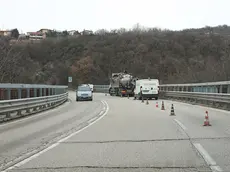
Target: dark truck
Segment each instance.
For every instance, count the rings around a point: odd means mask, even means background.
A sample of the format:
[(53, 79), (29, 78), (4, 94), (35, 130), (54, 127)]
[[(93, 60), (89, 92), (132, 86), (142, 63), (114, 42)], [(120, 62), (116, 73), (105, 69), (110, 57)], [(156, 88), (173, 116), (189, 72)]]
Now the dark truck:
[(112, 97), (113, 95), (117, 96), (134, 96), (134, 91), (136, 79), (137, 81), (138, 79), (134, 77), (130, 74), (127, 73), (127, 71), (123, 71), (125, 72), (116, 73), (112, 73), (112, 77), (110, 78), (110, 82), (109, 93)]

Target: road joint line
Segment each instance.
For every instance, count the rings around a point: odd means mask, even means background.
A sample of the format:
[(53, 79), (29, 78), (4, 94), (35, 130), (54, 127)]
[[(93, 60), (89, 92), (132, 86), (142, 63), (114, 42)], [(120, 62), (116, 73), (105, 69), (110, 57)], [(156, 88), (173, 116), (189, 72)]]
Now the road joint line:
[(109, 110), (109, 106), (107, 102), (103, 100), (101, 101), (104, 106), (105, 104), (105, 111), (101, 111), (101, 113), (100, 114), (104, 112), (104, 114), (100, 115), (96, 120), (91, 123), (87, 123), (89, 124), (87, 125), (73, 133), (61, 139), (55, 143), (44, 149), (32, 155), (17, 163), (13, 165), (2, 171), (2, 172), (6, 172), (15, 168), (19, 167), (36, 158), (42, 154), (54, 148), (60, 144), (61, 143), (67, 140), (71, 137), (77, 134), (86, 129), (101, 119), (107, 114)]
[(208, 153), (203, 147), (200, 143), (193, 143), (194, 146), (206, 162), (212, 170), (214, 172), (222, 172), (222, 170), (217, 164), (215, 161)]

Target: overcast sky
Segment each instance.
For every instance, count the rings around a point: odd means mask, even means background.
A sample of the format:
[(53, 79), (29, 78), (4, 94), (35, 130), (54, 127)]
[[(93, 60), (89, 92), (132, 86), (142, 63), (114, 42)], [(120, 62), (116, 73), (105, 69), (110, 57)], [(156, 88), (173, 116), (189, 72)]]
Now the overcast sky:
[(102, 28), (109, 30), (123, 27), (126, 28), (132, 28), (136, 23), (140, 23), (140, 25), (148, 27), (155, 27), (166, 28), (174, 30), (180, 30), (186, 28), (192, 28), (221, 25), (225, 24), (230, 25), (230, 0), (0, 0), (0, 29), (5, 29), (18, 28), (19, 32), (36, 31), (41, 28), (45, 28), (61, 30), (77, 30), (81, 31), (85, 29), (89, 29), (95, 31)]

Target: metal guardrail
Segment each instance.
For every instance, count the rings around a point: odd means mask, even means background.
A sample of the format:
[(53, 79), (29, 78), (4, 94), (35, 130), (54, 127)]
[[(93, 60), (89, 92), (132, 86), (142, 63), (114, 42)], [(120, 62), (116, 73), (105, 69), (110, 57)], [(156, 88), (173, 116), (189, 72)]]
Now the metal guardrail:
[(68, 88), (68, 86), (56, 85), (46, 85), (28, 84), (12, 84), (8, 83), (10, 84), (0, 84), (0, 100), (20, 99), (23, 98), (37, 97), (54, 95), (61, 94), (67, 92)]
[[(166, 99), (170, 99), (187, 102), (194, 104), (199, 104), (206, 105), (217, 108), (222, 108), (228, 110), (230, 110), (230, 81), (225, 81), (221, 82), (212, 82), (202, 83), (180, 84), (170, 84), (160, 85), (160, 97)], [(95, 85), (94, 84), (95, 92), (108, 93), (109, 85)]]
[(0, 122), (2, 122), (29, 115), (42, 111), (55, 107), (67, 101), (68, 97), (68, 86), (52, 85), (45, 85), (17, 84), (0, 84)]
[(160, 90), (165, 91), (177, 91), (194, 92), (201, 92), (218, 93), (230, 93), (230, 81), (223, 81), (219, 82), (214, 82), (196, 83), (178, 84), (166, 84), (160, 85)]
[(187, 92), (169, 91), (161, 91), (160, 94), (161, 98), (169, 99), (173, 99), (181, 101), (190, 102), (190, 103), (207, 105), (213, 107), (218, 108), (222, 108), (228, 110), (230, 110), (230, 94), (216, 93), (211, 93), (193, 92)]
[(226, 110), (230, 110), (230, 81), (221, 81), (219, 82), (215, 82), (197, 83), (177, 84), (168, 84), (160, 85), (160, 97), (165, 98), (171, 99), (175, 99), (181, 101), (190, 102), (188, 103), (207, 105), (216, 108), (221, 108)]
[(57, 106), (67, 101), (68, 97), (68, 92), (65, 93), (57, 95), (47, 96), (32, 98), (19, 99), (11, 100), (6, 100), (0, 101), (0, 122), (10, 120), (28, 115), (49, 109)]
[(103, 93), (109, 93), (109, 85), (94, 85), (94, 92)]
[(182, 92), (171, 91), (167, 92), (161, 92), (164, 93), (163, 96), (171, 97), (182, 98), (188, 99), (201, 100), (211, 101), (215, 102), (226, 103), (230, 103), (230, 94), (213, 93), (206, 93), (190, 92)]

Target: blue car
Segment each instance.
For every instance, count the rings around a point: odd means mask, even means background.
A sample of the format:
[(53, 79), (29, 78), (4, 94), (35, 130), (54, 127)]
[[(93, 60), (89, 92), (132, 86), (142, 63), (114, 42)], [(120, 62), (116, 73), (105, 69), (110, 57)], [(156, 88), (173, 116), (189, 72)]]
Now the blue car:
[(92, 101), (93, 99), (93, 94), (90, 87), (85, 85), (83, 86), (81, 85), (80, 87), (79, 85), (76, 91), (76, 101), (84, 100), (88, 100)]

